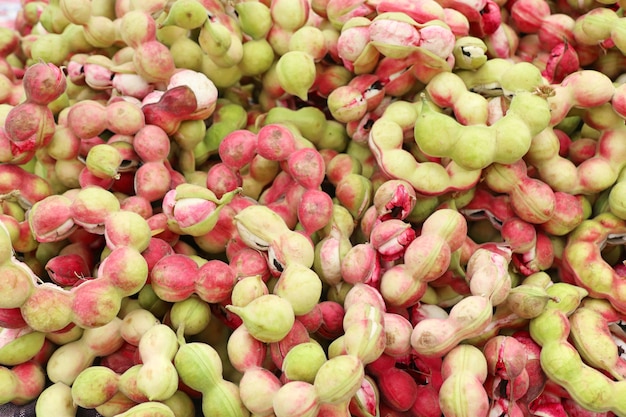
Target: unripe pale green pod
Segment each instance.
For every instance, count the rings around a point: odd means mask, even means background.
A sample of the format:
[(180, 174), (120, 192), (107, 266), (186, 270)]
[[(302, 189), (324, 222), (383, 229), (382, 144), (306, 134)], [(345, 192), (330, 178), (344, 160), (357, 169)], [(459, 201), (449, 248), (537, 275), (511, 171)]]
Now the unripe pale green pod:
[(520, 62), (515, 64), (501, 74), (500, 83), (503, 90), (503, 93), (508, 96), (516, 93), (520, 91), (525, 91), (530, 92), (535, 91), (536, 88), (545, 84), (545, 81), (541, 74), (541, 70), (536, 66), (528, 62)]
[(285, 30), (294, 31), (303, 26), (307, 22), (310, 10), (309, 2), (305, 0), (272, 0), (270, 6), (270, 12), (274, 24)]
[(198, 342), (184, 343), (180, 346), (174, 358), (174, 364), (182, 381), (191, 388), (197, 391), (202, 392), (208, 391), (222, 379), (223, 370), (221, 357), (216, 350), (212, 346), (205, 343)]
[(314, 26), (305, 25), (294, 32), (289, 40), (288, 49), (291, 51), (297, 50), (305, 52), (312, 56), (315, 62), (318, 62), (324, 58), (328, 51), (324, 34), (321, 29)]
[(233, 40), (232, 33), (225, 25), (218, 21), (214, 22), (207, 20), (201, 27), (198, 37), (198, 43), (203, 51), (212, 58), (224, 55), (229, 49)]
[(240, 278), (234, 286), (231, 293), (231, 304), (239, 307), (243, 307), (253, 300), (261, 296), (269, 293), (267, 286), (260, 275), (256, 275)]
[(203, 392), (202, 411), (205, 416), (217, 416), (240, 417), (245, 417), (249, 416), (249, 412), (244, 406), (240, 398), (238, 385), (228, 380), (222, 379), (207, 391)]
[(185, 335), (194, 335), (203, 331), (209, 324), (211, 317), (211, 312), (209, 304), (193, 294), (192, 296), (184, 300), (176, 302), (172, 305), (170, 312), (170, 320), (174, 329), (178, 329), (182, 327)]
[(439, 392), (439, 399), (441, 410), (445, 416), (486, 416), (489, 409), (489, 399), (483, 385), (487, 376), (487, 365), (485, 357), (479, 349), (469, 344), (456, 346), (444, 359), (442, 366), (442, 375), (444, 380)]
[[(275, 59), (275, 54), (271, 46), (266, 39), (259, 39), (257, 40), (251, 40), (244, 42), (242, 46), (243, 50), (243, 54), (241, 60), (237, 65), (242, 74), (248, 76), (255, 76), (264, 74), (272, 65)], [(246, 5), (250, 3), (242, 3)]]
[[(538, 344), (542, 345), (556, 338), (569, 330), (569, 322), (566, 317), (573, 312), (579, 306), (582, 299), (589, 293), (581, 287), (560, 282), (547, 287), (546, 291), (553, 299), (549, 300), (547, 305), (542, 314), (532, 319), (529, 324), (529, 329), (531, 336)], [(561, 313), (560, 320), (553, 320), (554, 309)]]
[(35, 61), (40, 60), (59, 66), (63, 64), (67, 59), (70, 53), (69, 44), (61, 34), (47, 33), (45, 34), (39, 35), (31, 47), (30, 52), (30, 58)]
[(86, 159), (86, 165), (88, 170), (95, 176), (102, 179), (119, 178), (118, 170), (123, 160), (123, 157), (117, 148), (109, 144), (98, 144), (90, 149)]
[(319, 301), (322, 294), (322, 282), (317, 274), (311, 269), (297, 263), (294, 263), (287, 266), (281, 274), (273, 290), (275, 294), (288, 301), (291, 305), (295, 315), (302, 315), (311, 311)]
[(19, 329), (0, 328), (0, 357), (0, 365), (5, 366), (13, 366), (27, 361), (33, 358), (41, 349), (45, 341), (45, 333), (34, 331), (27, 327)]
[(507, 305), (514, 313), (523, 318), (531, 319), (541, 314), (544, 310), (551, 298), (550, 296), (543, 287), (524, 284), (522, 284), (515, 287), (510, 290), (506, 300)]
[(163, 403), (154, 401), (150, 401), (141, 403), (134, 406), (130, 409), (123, 413), (114, 417), (176, 417), (174, 413), (168, 406)]
[(171, 6), (165, 19), (161, 24), (165, 26), (170, 25), (175, 25), (190, 30), (198, 28), (204, 24), (208, 17), (208, 12), (202, 4), (196, 0), (176, 0)]
[(84, 26), (84, 31), (85, 39), (95, 48), (106, 48), (112, 46), (117, 39), (117, 31), (116, 24), (109, 18), (102, 16), (92, 16), (90, 19), (89, 24)]
[(624, 195), (626, 197), (626, 181), (618, 181), (618, 182), (614, 184), (609, 193), (608, 202), (611, 213), (622, 219), (626, 219), (626, 208)]
[(163, 402), (163, 404), (167, 405), (173, 412), (176, 417), (192, 417), (196, 416), (196, 407), (193, 401), (189, 395), (180, 389), (175, 392), (173, 396)]
[(455, 67), (461, 69), (474, 70), (478, 68), (487, 61), (487, 47), (484, 41), (480, 38), (469, 36), (458, 37), (455, 43), (455, 46), (453, 50), (453, 54), (455, 58)]
[(277, 342), (283, 339), (288, 333), (292, 327), (295, 320), (295, 315), (291, 303), (287, 300), (275, 294), (269, 294), (256, 298), (244, 307), (238, 307), (231, 305), (225, 306), (228, 310), (237, 315), (242, 319), (244, 324), (252, 336), (261, 341), (268, 343)]
[(308, 342), (306, 343), (301, 343), (291, 348), (284, 357), (282, 367), (285, 377), (289, 380), (295, 380), (307, 382), (312, 384), (319, 369), (327, 360), (326, 355), (322, 347), (316, 342)]
[(258, 1), (247, 1), (245, 2), (238, 2), (234, 6), (238, 16), (240, 26), (242, 31), (254, 40), (264, 39), (271, 28), (273, 23), (269, 7), (262, 2)]
[(91, 366), (84, 370), (77, 376), (72, 385), (71, 390), (72, 397), (74, 404), (84, 408), (94, 408), (99, 406), (110, 400), (118, 392), (118, 387), (119, 375), (109, 368), (104, 366)]
[(340, 355), (331, 358), (320, 367), (317, 373), (313, 384), (317, 391), (319, 398), (322, 403), (339, 403), (349, 400), (358, 390), (361, 386), (364, 376), (364, 368), (363, 364), (356, 356), (350, 355)]
[(80, 0), (76, 1), (72, 0), (59, 0), (59, 6), (63, 14), (68, 21), (74, 24), (79, 25), (87, 25), (92, 15), (92, 5), (90, 0)]
[(316, 72), (315, 63), (312, 56), (303, 51), (289, 51), (283, 55), (278, 59), (276, 69), (279, 83), (284, 90), (288, 93), (296, 96), (305, 101), (307, 100), (308, 92), (315, 82), (316, 76)]
[(75, 417), (78, 407), (73, 401), (71, 390), (71, 387), (62, 382), (57, 382), (44, 389), (36, 400), (35, 409), (35, 416), (53, 415), (59, 417)]
[(165, 400), (172, 396), (178, 388), (178, 373), (172, 361), (177, 353), (178, 347), (178, 341), (175, 333), (169, 326), (162, 324), (157, 324), (149, 329), (140, 340), (138, 348), (143, 364), (137, 375), (137, 387), (150, 401), (155, 400)]

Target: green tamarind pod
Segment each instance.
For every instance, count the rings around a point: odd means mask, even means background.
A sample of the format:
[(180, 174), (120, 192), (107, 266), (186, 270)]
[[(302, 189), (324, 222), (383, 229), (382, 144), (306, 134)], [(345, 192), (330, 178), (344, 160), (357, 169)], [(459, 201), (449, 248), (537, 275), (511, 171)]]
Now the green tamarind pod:
[(519, 62), (514, 64), (500, 75), (500, 83), (504, 96), (510, 96), (516, 94), (521, 91), (531, 92), (535, 90), (546, 83), (538, 67), (528, 62)]
[(313, 106), (308, 106), (295, 110), (284, 107), (274, 107), (267, 112), (266, 117), (263, 122), (264, 125), (287, 122), (294, 125), (301, 135), (316, 145), (323, 139), (328, 122), (322, 110)]
[(340, 355), (331, 358), (322, 365), (318, 370), (313, 383), (315, 387), (321, 403), (339, 403), (349, 400), (358, 390), (361, 386), (364, 376), (364, 368), (363, 364), (356, 356), (350, 355)]
[(298, 263), (294, 263), (289, 265), (284, 269), (273, 290), (275, 294), (287, 300), (292, 306), (293, 310), (296, 315), (302, 315), (311, 311), (318, 303), (322, 294), (322, 282), (319, 276), (311, 269)]
[(173, 328), (178, 329), (182, 327), (185, 335), (194, 335), (199, 333), (208, 326), (211, 318), (211, 312), (209, 304), (194, 295), (184, 300), (176, 302), (172, 305), (170, 312), (170, 318)]
[(295, 95), (303, 101), (307, 100), (309, 90), (314, 84), (316, 77), (316, 70), (315, 63), (312, 56), (302, 51), (289, 51), (283, 55), (278, 59), (276, 69), (279, 83), (282, 88), (289, 94)]
[(78, 407), (78, 405), (74, 403), (71, 391), (71, 387), (62, 382), (57, 382), (44, 389), (36, 400), (35, 409), (35, 415), (38, 417), (43, 417), (49, 415), (53, 415), (59, 417), (75, 417)]
[(242, 31), (254, 40), (264, 39), (273, 25), (269, 7), (262, 2), (252, 1), (247, 1), (245, 2), (238, 2), (234, 6), (238, 16), (240, 26)]
[(319, 369), (327, 360), (326, 355), (322, 347), (316, 342), (299, 343), (289, 350), (283, 360), (282, 369), (286, 377), (290, 380), (295, 380), (313, 383), (316, 375)]
[(475, 125), (465, 126), (459, 125), (459, 129), (458, 142), (452, 147), (453, 151), (450, 157), (458, 164), (465, 169), (476, 170), (484, 168), (488, 166), (496, 160), (498, 144), (497, 132), (491, 127), (483, 125)]
[(204, 52), (201, 49), (199, 45), (187, 36), (181, 36), (171, 43), (170, 50), (172, 57), (177, 68), (185, 68), (200, 72), (202, 65)]
[(610, 212), (621, 219), (626, 220), (626, 181), (623, 181), (622, 178), (626, 172), (625, 170), (622, 170), (619, 177), (617, 182), (611, 187), (608, 196), (608, 205)]
[(275, 59), (275, 55), (274, 51), (269, 43), (266, 39), (253, 39), (243, 43), (242, 48), (243, 48), (241, 61), (237, 65), (244, 76), (255, 76), (264, 74), (272, 65)]
[(118, 391), (119, 375), (109, 368), (104, 366), (91, 366), (84, 370), (77, 376), (72, 385), (71, 390), (72, 397), (74, 404), (84, 408), (95, 408), (110, 400)]
[(30, 58), (36, 61), (41, 60), (59, 66), (63, 65), (66, 62), (70, 52), (69, 45), (65, 38), (62, 34), (47, 33), (38, 36), (31, 46), (30, 51)]
[[(546, 291), (553, 299), (549, 300), (543, 313), (531, 320), (529, 324), (529, 330), (532, 338), (540, 345), (566, 335), (569, 330), (569, 322), (567, 317), (577, 309), (581, 301), (589, 293), (583, 288), (570, 284), (559, 282), (548, 287)], [(560, 315), (554, 315), (555, 311), (560, 313)]]
[(289, 332), (294, 324), (295, 318), (294, 310), (289, 301), (275, 294), (267, 294), (254, 299), (250, 303), (243, 307), (238, 307), (231, 305), (225, 306), (228, 310), (237, 315), (242, 319), (244, 324), (252, 336), (258, 340), (267, 343), (277, 342), (283, 339)]
[(59, 6), (65, 18), (70, 22), (77, 25), (87, 25), (92, 15), (92, 9), (91, 0), (59, 0)]
[(487, 61), (487, 47), (483, 40), (479, 38), (471, 36), (463, 36), (456, 39), (453, 54), (455, 58), (455, 67), (458, 68), (468, 70), (476, 70)]
[(114, 417), (176, 417), (174, 413), (168, 406), (163, 403), (154, 401), (148, 401), (134, 406), (125, 412)]
[(218, 383), (223, 377), (223, 371), (222, 362), (219, 354), (212, 346), (205, 343), (197, 342), (183, 343), (179, 348), (174, 359), (174, 364), (181, 380), (192, 389), (201, 392), (205, 392)]
[(164, 26), (174, 25), (180, 27), (190, 30), (198, 28), (204, 24), (208, 18), (208, 13), (205, 7), (198, 0), (176, 0), (172, 5), (168, 12), (166, 17), (161, 24)]
[(476, 70), (459, 70), (455, 73), (463, 79), (468, 90), (486, 95), (495, 96), (502, 94), (502, 88), (500, 84), (500, 77), (504, 72), (514, 65), (511, 61), (501, 58), (493, 58), (488, 60)]
[(137, 388), (151, 401), (155, 400), (162, 401), (168, 399), (175, 393), (178, 388), (178, 376), (176, 368), (172, 362), (178, 349), (178, 340), (175, 333), (169, 326), (162, 324), (156, 324), (145, 332), (139, 343), (138, 348), (143, 364), (137, 375)]
[(465, 344), (457, 346), (446, 355), (442, 363), (442, 375), (444, 379), (439, 392), (439, 399), (441, 410), (446, 416), (487, 416), (489, 409), (489, 399), (483, 385), (487, 377), (487, 364), (484, 354), (473, 345)]
[(202, 406), (203, 415), (208, 416), (241, 417), (246, 417), (250, 414), (243, 404), (240, 397), (238, 385), (230, 381), (222, 379), (208, 390), (203, 393)]
[(182, 390), (178, 390), (173, 396), (162, 402), (166, 405), (173, 411), (176, 417), (196, 417), (196, 408), (194, 403), (190, 396)]
[(598, 371), (584, 364), (579, 354), (572, 345), (564, 341), (552, 341), (543, 345), (541, 350), (540, 361), (542, 368), (548, 377), (566, 389), (576, 402), (591, 411), (602, 412), (610, 410), (613, 399), (612, 381)]
[(34, 331), (27, 327), (22, 329), (14, 329), (0, 328), (0, 365), (5, 366), (13, 366), (27, 361), (33, 358), (41, 349), (45, 341), (45, 333)]
[(531, 319), (536, 317), (544, 311), (548, 302), (551, 298), (550, 296), (543, 287), (525, 284), (518, 285), (510, 290), (506, 300), (507, 305), (514, 313), (523, 318)]
[(224, 55), (229, 49), (233, 40), (231, 31), (222, 23), (215, 21), (206, 20), (201, 27), (198, 37), (198, 43), (204, 52), (212, 58)]

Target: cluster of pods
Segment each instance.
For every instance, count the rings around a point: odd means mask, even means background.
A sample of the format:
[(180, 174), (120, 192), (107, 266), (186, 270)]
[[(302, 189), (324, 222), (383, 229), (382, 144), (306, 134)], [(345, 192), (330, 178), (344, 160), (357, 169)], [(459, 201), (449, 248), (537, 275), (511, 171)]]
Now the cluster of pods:
[(598, 0), (22, 0), (13, 28), (0, 29), (0, 401), (41, 417), (67, 417), (88, 410), (99, 417), (465, 417), (626, 417), (626, 266), (626, 84), (622, 75), (626, 51), (626, 25), (621, 1)]

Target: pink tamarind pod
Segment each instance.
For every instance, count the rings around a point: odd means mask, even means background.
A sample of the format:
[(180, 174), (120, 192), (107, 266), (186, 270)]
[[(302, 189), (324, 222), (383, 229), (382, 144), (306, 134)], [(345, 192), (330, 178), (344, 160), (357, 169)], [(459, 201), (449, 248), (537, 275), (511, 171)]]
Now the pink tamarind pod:
[(216, 259), (212, 259), (200, 266), (197, 271), (196, 275), (196, 279), (194, 283), (194, 292), (204, 301), (211, 303), (217, 303), (225, 301), (229, 298), (233, 288), (237, 280), (234, 270), (226, 263)]
[(211, 190), (216, 196), (221, 198), (226, 193), (231, 192), (239, 187), (243, 186), (243, 181), (239, 172), (231, 168), (226, 164), (222, 162), (218, 162), (210, 167), (207, 173), (206, 183), (207, 189)]
[(428, 0), (413, 1), (403, 0), (399, 1), (383, 0), (377, 3), (376, 8), (377, 13), (394, 12), (401, 12), (406, 14), (417, 22), (420, 23), (426, 23), (436, 19), (443, 20), (444, 10), (440, 4), (436, 2)]
[(298, 220), (303, 227), (306, 234), (310, 235), (326, 226), (329, 222), (332, 215), (333, 202), (330, 196), (326, 193), (320, 190), (312, 189), (308, 189), (303, 192), (300, 202), (298, 202), (297, 209)]
[(326, 339), (333, 340), (343, 334), (343, 320), (345, 312), (341, 304), (335, 301), (325, 300), (318, 304), (322, 314), (322, 323), (316, 333), (320, 336)]
[(545, 68), (542, 72), (542, 74), (550, 83), (557, 84), (561, 82), (568, 75), (576, 71), (580, 68), (580, 62), (575, 48), (566, 41), (553, 46)]
[(4, 328), (11, 329), (16, 329), (25, 327), (27, 324), (22, 316), (19, 306), (13, 308), (0, 308), (0, 326)]
[(145, 123), (155, 125), (160, 127), (169, 135), (174, 134), (178, 129), (182, 121), (188, 119), (190, 115), (196, 111), (197, 107), (197, 103), (196, 96), (191, 88), (185, 85), (182, 85), (168, 90), (163, 93), (156, 102), (146, 102), (145, 98), (142, 108), (145, 116)]
[(538, 232), (537, 234), (535, 246), (530, 251), (520, 254), (514, 254), (512, 257), (512, 262), (518, 271), (527, 276), (537, 272), (549, 269), (553, 264), (555, 256), (553, 244), (548, 236), (542, 232)]
[(401, 220), (407, 218), (417, 203), (417, 199), (415, 191), (409, 183), (403, 180), (387, 180), (378, 187), (373, 198), (373, 203), (376, 209), (379, 219), (383, 221), (389, 218), (397, 218)]
[(356, 393), (350, 400), (349, 409), (351, 415), (358, 417), (366, 417), (379, 415), (380, 394), (377, 386), (374, 380), (370, 376), (366, 374), (363, 379), (360, 389)]
[(183, 300), (189, 297), (194, 292), (196, 279), (198, 274), (198, 266), (194, 260), (182, 254), (173, 254), (162, 258), (156, 263), (150, 273), (150, 279), (151, 285), (158, 297), (164, 300), (173, 302)]
[(307, 189), (316, 189), (321, 185), (325, 172), (325, 167), (323, 159), (319, 152), (313, 148), (303, 148), (295, 151), (286, 159), (287, 163), (288, 171), (295, 181)]
[(530, 34), (538, 32), (544, 18), (551, 14), (549, 4), (543, 0), (523, 0), (511, 6), (511, 17), (516, 27), (522, 32)]
[(241, 130), (236, 130), (226, 135), (220, 143), (218, 150), (221, 161), (226, 164), (229, 168), (236, 170), (240, 170), (246, 165), (250, 163), (257, 151), (257, 135), (250, 131), (243, 129)]
[(31, 231), (36, 239), (40, 242), (49, 242), (58, 241), (66, 238), (76, 230), (77, 226), (72, 219), (70, 207), (72, 202), (69, 198), (63, 195), (51, 195), (34, 204), (29, 211), (28, 223)]
[(370, 238), (370, 242), (377, 251), (383, 260), (395, 260), (401, 258), (404, 254), (405, 250), (411, 243), (415, 239), (416, 235), (410, 224), (398, 219), (389, 219), (374, 226), (371, 232)]
[(59, 285), (66, 287), (75, 285), (84, 279), (90, 276), (91, 272), (83, 257), (77, 254), (69, 254), (65, 255), (58, 255), (52, 258), (46, 263), (45, 268), (51, 280)]
[(478, 37), (492, 34), (501, 26), (502, 18), (499, 5), (495, 2), (490, 0), (486, 0), (484, 6), (479, 12), (480, 17), (475, 21), (470, 21), (470, 34)]
[(353, 245), (341, 260), (341, 276), (344, 281), (351, 284), (366, 283), (376, 287), (379, 282), (381, 271), (381, 266), (377, 251), (370, 242)]
[(257, 134), (257, 152), (266, 159), (277, 161), (281, 161), (285, 160), (295, 151), (296, 147), (295, 139), (292, 132), (286, 127), (279, 124), (272, 123), (264, 125), (260, 128)]
[(527, 252), (535, 246), (537, 237), (535, 226), (522, 220), (518, 217), (512, 217), (504, 222), (501, 228), (501, 232), (503, 239), (509, 246), (513, 253), (522, 253)]
[(41, 62), (32, 65), (27, 68), (22, 79), (24, 91), (26, 95), (26, 100), (37, 104), (46, 105), (58, 98), (65, 90), (67, 85), (65, 76), (62, 70), (58, 67), (52, 64), (48, 64)]
[(54, 117), (51, 110), (45, 105), (41, 105), (34, 102), (27, 101), (12, 108), (6, 116), (4, 127), (7, 135), (11, 143), (11, 152), (16, 156), (23, 154), (34, 156), (33, 152), (40, 148), (49, 144), (52, 139), (54, 133), (55, 125)]

